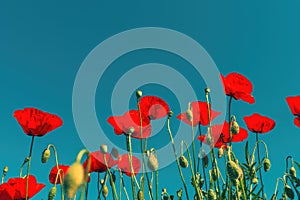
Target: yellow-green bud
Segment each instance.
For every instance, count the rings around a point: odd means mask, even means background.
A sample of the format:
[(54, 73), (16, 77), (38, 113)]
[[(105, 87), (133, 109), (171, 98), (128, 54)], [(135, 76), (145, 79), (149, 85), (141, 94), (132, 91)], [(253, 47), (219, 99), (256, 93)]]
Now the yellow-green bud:
[(293, 191), (291, 187), (289, 185), (285, 185), (284, 190), (284, 191), (288, 198), (293, 199), (294, 199), (294, 195), (295, 196)]
[(42, 154), (42, 160), (41, 158), (42, 163), (46, 163), (49, 159), (51, 155), (50, 149), (48, 148), (44, 150)]
[(264, 161), (264, 171), (267, 172), (269, 171), (271, 167), (271, 163), (269, 159), (267, 157)]
[(143, 191), (139, 190), (138, 193), (138, 200), (144, 200), (144, 195)]
[(239, 126), (237, 122), (236, 121), (232, 121), (230, 126), (230, 130), (234, 135), (235, 133), (235, 135), (239, 133)]
[(78, 162), (76, 162), (72, 164), (68, 170), (68, 171), (65, 177), (64, 184), (65, 189), (67, 197), (67, 198), (72, 199), (75, 195), (77, 191), (80, 187), (82, 184), (84, 180), (84, 169), (82, 165)]
[(181, 199), (183, 194), (183, 191), (181, 187), (177, 192), (177, 195), (178, 199)]
[(224, 150), (222, 146), (220, 149), (219, 147), (218, 154), (218, 158), (221, 158), (223, 156), (224, 152)]
[(56, 196), (57, 190), (56, 186), (53, 186), (50, 190), (48, 194), (48, 200), (54, 200), (55, 196)]
[(107, 186), (105, 185), (103, 185), (102, 192), (103, 197), (107, 198), (106, 197), (108, 196), (109, 192), (109, 190)]
[(137, 90), (136, 92), (136, 96), (139, 100), (140, 97), (142, 97), (142, 91), (141, 90)]
[(3, 174), (5, 175), (8, 171), (9, 168), (7, 167), (9, 166), (5, 166), (3, 170)]
[(184, 155), (181, 155), (179, 158), (179, 162), (181, 167), (183, 168), (187, 168), (189, 164), (188, 165), (188, 160), (186, 159)]
[(290, 175), (294, 177), (296, 177), (296, 169), (292, 166), (289, 170)]
[(186, 116), (188, 121), (192, 122), (193, 120), (193, 114), (191, 110), (192, 109), (188, 109), (186, 112)]
[(252, 179), (252, 183), (255, 184), (259, 183), (258, 182), (258, 179), (256, 177)]
[(210, 88), (205, 88), (205, 93), (210, 93)]
[(208, 200), (216, 200), (217, 198), (215, 191), (213, 189), (209, 189), (208, 194)]
[(134, 133), (135, 130), (134, 127), (130, 127), (128, 130), (128, 135), (132, 135), (130, 134)]
[(100, 144), (100, 149), (101, 153), (106, 154), (108, 152), (108, 148), (106, 144), (102, 144), (101, 146)]
[(244, 177), (243, 176), (243, 172), (239, 166), (234, 162), (232, 161), (228, 161), (227, 165), (226, 166), (226, 170), (228, 175), (230, 179), (233, 183), (240, 178)]
[(158, 164), (159, 166), (158, 161), (156, 155), (154, 153), (150, 153), (150, 155), (149, 155), (147, 164), (149, 169), (152, 171), (154, 171), (158, 170)]

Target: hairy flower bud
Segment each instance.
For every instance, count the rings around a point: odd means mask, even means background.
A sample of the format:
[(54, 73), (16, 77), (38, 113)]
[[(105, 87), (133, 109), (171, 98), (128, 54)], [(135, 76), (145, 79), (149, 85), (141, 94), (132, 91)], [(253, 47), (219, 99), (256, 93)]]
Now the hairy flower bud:
[(230, 124), (230, 130), (234, 135), (235, 133), (235, 135), (239, 133), (239, 126), (237, 122), (236, 121), (232, 121)]
[(270, 170), (271, 164), (270, 160), (267, 158), (265, 159), (263, 165), (264, 163), (264, 171), (267, 172)]
[(150, 155), (149, 155), (147, 164), (149, 169), (152, 171), (154, 171), (158, 170), (158, 164), (159, 166), (158, 161), (156, 155), (154, 153), (150, 153)]
[(256, 177), (252, 179), (252, 183), (255, 184), (259, 183), (258, 182), (258, 179)]
[(106, 144), (102, 144), (101, 146), (100, 144), (100, 152), (104, 154), (106, 154), (108, 151), (108, 146)]
[(50, 190), (48, 194), (48, 200), (54, 200), (55, 196), (56, 196), (57, 190), (56, 186), (53, 186)]
[(211, 89), (210, 91), (210, 88), (205, 88), (205, 93), (210, 93)]
[(217, 200), (217, 197), (215, 191), (213, 189), (209, 189), (208, 194), (208, 200)]
[(107, 198), (105, 197), (107, 197), (109, 193), (109, 189), (108, 189), (107, 185), (103, 185), (102, 192), (103, 197)]
[(288, 198), (293, 199), (294, 199), (294, 195), (295, 196), (293, 191), (291, 187), (289, 185), (285, 185), (284, 190), (284, 191)]
[(137, 90), (136, 92), (136, 96), (139, 100), (140, 97), (142, 97), (142, 91), (141, 90)]
[(42, 154), (42, 158), (41, 159), (42, 163), (46, 163), (49, 159), (51, 155), (50, 149), (48, 148), (44, 150)]
[(80, 187), (82, 184), (84, 180), (84, 169), (82, 165), (78, 162), (74, 162), (69, 168), (66, 174), (64, 182), (65, 191), (67, 196), (67, 198), (72, 199), (75, 195), (77, 191)]
[(8, 166), (5, 166), (3, 170), (3, 175), (7, 175), (6, 174), (8, 171)]
[(226, 166), (226, 170), (228, 175), (230, 179), (233, 183), (240, 178), (244, 177), (243, 176), (243, 172), (239, 166), (234, 162), (232, 161), (228, 161), (227, 165)]
[(186, 159), (184, 155), (181, 155), (179, 158), (179, 163), (182, 168), (187, 168), (189, 164), (188, 165), (188, 160)]
[(138, 200), (144, 200), (144, 195), (143, 191), (139, 190), (138, 193)]
[(296, 169), (292, 166), (289, 170), (290, 175), (294, 177), (295, 179), (296, 175)]

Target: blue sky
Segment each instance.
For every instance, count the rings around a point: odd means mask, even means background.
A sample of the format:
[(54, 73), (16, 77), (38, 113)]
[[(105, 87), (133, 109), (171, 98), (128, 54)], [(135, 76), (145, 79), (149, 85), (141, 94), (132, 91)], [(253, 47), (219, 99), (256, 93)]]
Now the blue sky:
[[(0, 77), (1, 87), (0, 116), (1, 148), (0, 167), (9, 166), (8, 178), (18, 176), (19, 167), (26, 156), (29, 148), (30, 138), (22, 133), (21, 129), (12, 116), (14, 110), (32, 106), (57, 114), (63, 118), (65, 126), (41, 138), (37, 138), (34, 148), (32, 171), (40, 182), (48, 183), (48, 172), (54, 164), (54, 160), (44, 165), (40, 164), (40, 154), (49, 143), (55, 144), (59, 152), (60, 163), (71, 164), (79, 150), (84, 147), (77, 133), (72, 117), (72, 94), (74, 81), (81, 64), (88, 54), (101, 42), (118, 33), (129, 29), (143, 27), (162, 27), (172, 29), (183, 33), (194, 39), (204, 47), (216, 64), (220, 72), (225, 75), (234, 71), (241, 73), (248, 77), (254, 85), (253, 95), (257, 102), (252, 105), (238, 101), (233, 101), (233, 111), (242, 127), (246, 127), (241, 117), (257, 112), (272, 118), (277, 122), (275, 130), (260, 137), (267, 142), (273, 167), (265, 176), (268, 195), (273, 191), (276, 177), (283, 176), (285, 156), (292, 155), (300, 161), (298, 150), (299, 130), (293, 123), (293, 117), (285, 101), (285, 96), (300, 95), (298, 81), (300, 60), (298, 55), (300, 46), (299, 9), (300, 5), (299, 1), (249, 1), (209, 2), (192, 0), (187, 3), (180, 1), (134, 1), (91, 1), (87, 2), (75, 1), (30, 1), (22, 2), (0, 1)], [(110, 115), (110, 96), (114, 85), (122, 75), (136, 65), (155, 62), (169, 65), (183, 74), (192, 84), (200, 99), (204, 101), (203, 90), (206, 86), (201, 78), (192, 76), (192, 71), (185, 71), (188, 64), (176, 56), (161, 51), (145, 50), (130, 53), (121, 57), (108, 68), (98, 85), (96, 97), (96, 109), (98, 118), (103, 129), (120, 147), (125, 147), (120, 136), (115, 136), (111, 128), (105, 121)], [(170, 90), (156, 84), (141, 86), (145, 94), (158, 95), (167, 100), (176, 114), (180, 112), (176, 95)], [(160, 187), (167, 187), (172, 194), (181, 186), (180, 182), (170, 182), (168, 176), (179, 176), (174, 164), (161, 170)], [(151, 140), (153, 146), (158, 147), (165, 145), (167, 137), (161, 133)], [(34, 199), (45, 198), (50, 187), (49, 183), (46, 188)], [(134, 108), (134, 91), (127, 91), (128, 95), (132, 95), (129, 107)], [(249, 132), (249, 140), (253, 147), (254, 136)], [(235, 149), (242, 150), (244, 143), (236, 145)], [(240, 161), (245, 161), (241, 154)], [(178, 121), (173, 128), (178, 127)]]

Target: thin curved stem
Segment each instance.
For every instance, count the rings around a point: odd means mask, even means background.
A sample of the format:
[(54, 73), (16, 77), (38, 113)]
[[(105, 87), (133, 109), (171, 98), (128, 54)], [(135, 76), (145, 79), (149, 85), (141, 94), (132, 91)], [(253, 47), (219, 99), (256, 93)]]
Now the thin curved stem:
[[(262, 196), (264, 196), (264, 185), (262, 176), (261, 167), (259, 170), (260, 179), (262, 190)], [(257, 150), (258, 162), (259, 166), (261, 164), (260, 151), (259, 145), (258, 145), (257, 146)], [(258, 143), (259, 142), (258, 137), (258, 133), (256, 133), (256, 139), (257, 145)]]
[(28, 160), (27, 172), (26, 181), (26, 200), (30, 199), (29, 198), (28, 196), (29, 186), (29, 176), (30, 174), (31, 160), (32, 153), (34, 141), (35, 136), (32, 136), (32, 140), (31, 141), (29, 153)]
[(136, 200), (137, 198), (135, 183), (135, 178), (132, 161), (132, 152), (131, 137), (130, 135), (127, 135), (127, 143), (126, 141), (127, 147), (129, 160), (130, 166), (131, 182), (132, 187), (132, 191), (133, 199)]
[(114, 182), (113, 177), (107, 162), (106, 155), (106, 154), (103, 155), (104, 159), (104, 162), (107, 170), (110, 177), (110, 182), (113, 192), (113, 198), (114, 200), (118, 200), (118, 196), (116, 190), (116, 188)]

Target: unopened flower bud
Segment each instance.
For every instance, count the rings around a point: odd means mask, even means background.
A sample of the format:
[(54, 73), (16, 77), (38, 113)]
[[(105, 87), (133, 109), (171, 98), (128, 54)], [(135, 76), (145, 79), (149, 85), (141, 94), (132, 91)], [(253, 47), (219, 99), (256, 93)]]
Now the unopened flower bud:
[(290, 186), (286, 184), (284, 188), (284, 191), (288, 198), (293, 199), (294, 199), (294, 195), (295, 196), (293, 191), (291, 187)]
[(119, 157), (119, 153), (117, 149), (113, 147), (111, 151), (111, 155), (115, 158), (117, 159)]
[(106, 197), (108, 196), (109, 190), (107, 186), (105, 185), (103, 185), (102, 192), (103, 197), (107, 198)]
[(243, 176), (243, 172), (239, 166), (234, 162), (232, 161), (228, 161), (227, 165), (226, 166), (226, 170), (229, 177), (232, 182), (234, 182), (240, 178), (244, 177)]
[(142, 97), (142, 91), (141, 90), (137, 90), (136, 92), (136, 96), (139, 100), (140, 97)]
[(171, 111), (168, 112), (168, 116), (170, 119), (173, 115), (173, 112)]
[(41, 159), (42, 163), (46, 163), (49, 159), (51, 155), (50, 149), (48, 148), (44, 150), (42, 154), (42, 158)]
[(56, 196), (57, 190), (56, 186), (53, 186), (50, 190), (48, 194), (48, 200), (54, 200), (55, 196)]
[(82, 165), (78, 162), (74, 162), (69, 168), (66, 174), (64, 182), (65, 191), (66, 191), (67, 198), (72, 199), (75, 195), (77, 191), (80, 187), (82, 184), (84, 180), (84, 169)]
[(210, 91), (210, 88), (205, 88), (205, 93), (210, 93), (211, 89)]
[(5, 166), (3, 170), (3, 174), (5, 175), (8, 171), (9, 168), (7, 167), (9, 166)]
[(290, 175), (294, 177), (296, 177), (296, 169), (292, 166), (289, 170)]
[(157, 158), (158, 157), (154, 154), (156, 153), (150, 153), (150, 155), (149, 155), (147, 164), (149, 169), (152, 171), (157, 171), (158, 169), (158, 164), (159, 166)]
[(138, 193), (138, 200), (144, 200), (144, 195), (143, 191), (139, 190)]
[(264, 163), (264, 171), (267, 172), (270, 170), (271, 164), (269, 159), (267, 158), (265, 159), (263, 165)]
[(220, 149), (219, 147), (218, 154), (218, 158), (221, 158), (223, 156), (224, 152), (224, 150), (222, 146)]
[(208, 194), (208, 200), (216, 200), (217, 198), (215, 191), (213, 189), (209, 189)]
[(181, 199), (183, 194), (183, 191), (181, 187), (177, 192), (177, 195), (178, 199)]
[(188, 121), (191, 122), (193, 121), (193, 114), (191, 109), (188, 109), (186, 112), (186, 116)]
[(255, 184), (259, 183), (258, 182), (258, 179), (256, 177), (252, 179), (252, 183)]
[(100, 144), (100, 149), (101, 153), (106, 154), (108, 151), (108, 146), (106, 144), (102, 144), (101, 146)]
[(187, 168), (188, 166), (189, 165), (187, 160), (184, 155), (181, 155), (179, 158), (179, 162), (181, 167), (183, 168)]
[(128, 130), (128, 135), (132, 135), (132, 132), (133, 134), (135, 130), (134, 127), (130, 127)]
[(235, 134), (235, 135), (239, 133), (239, 127), (238, 123), (234, 120), (235, 121), (231, 121), (230, 126), (230, 131), (233, 133), (231, 134)]

